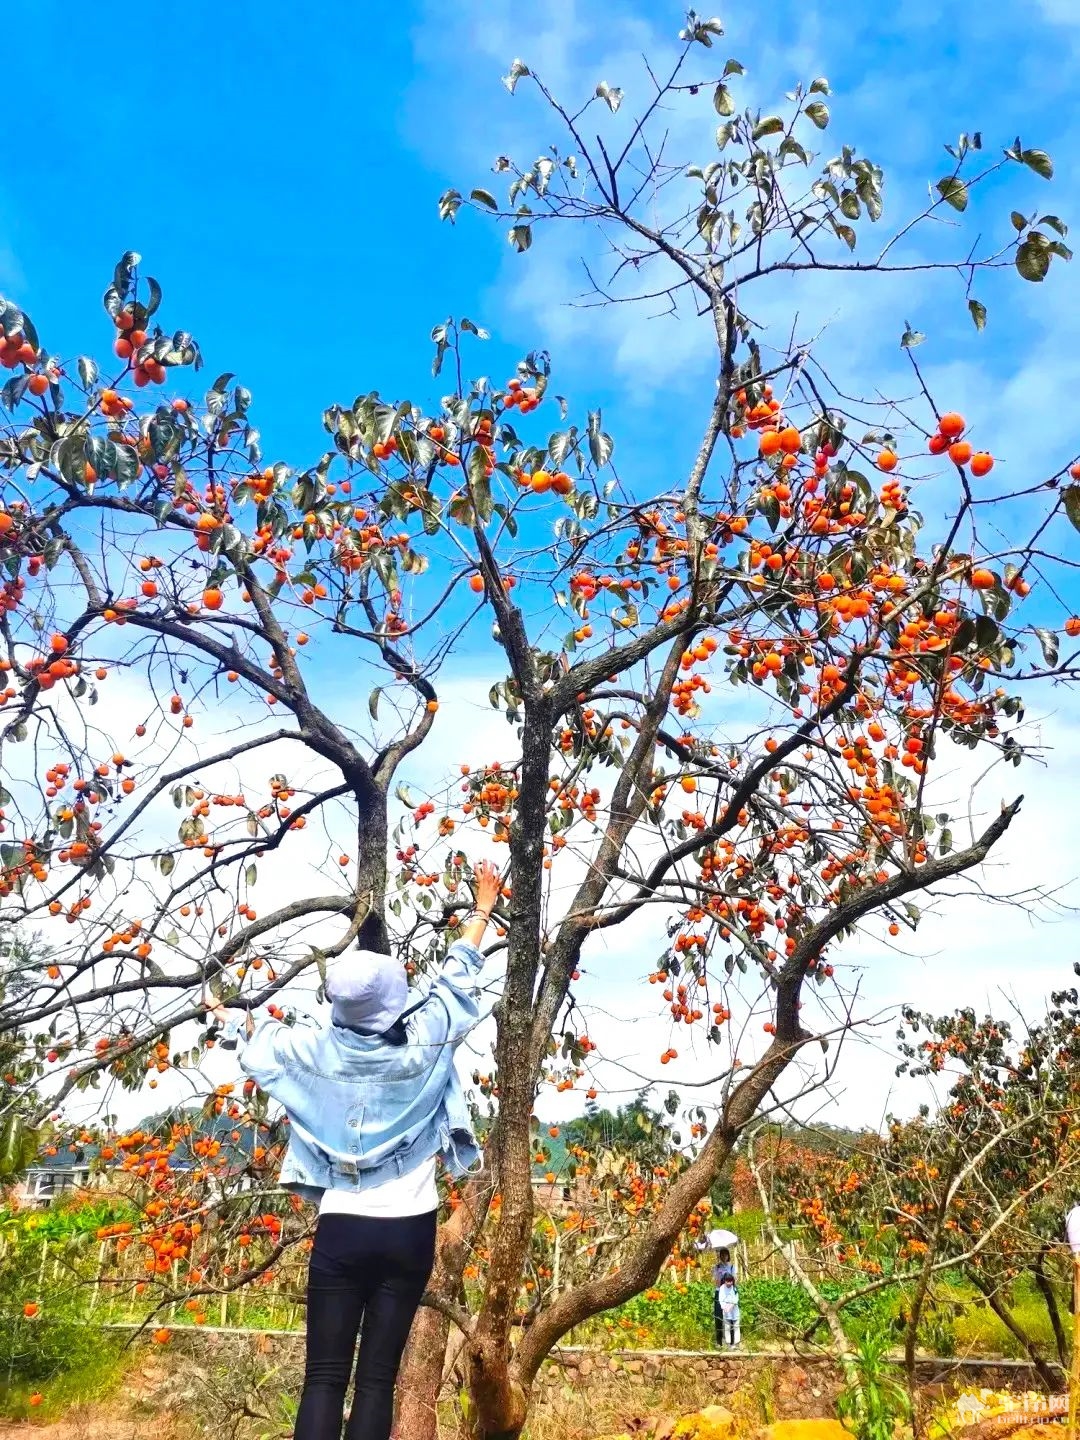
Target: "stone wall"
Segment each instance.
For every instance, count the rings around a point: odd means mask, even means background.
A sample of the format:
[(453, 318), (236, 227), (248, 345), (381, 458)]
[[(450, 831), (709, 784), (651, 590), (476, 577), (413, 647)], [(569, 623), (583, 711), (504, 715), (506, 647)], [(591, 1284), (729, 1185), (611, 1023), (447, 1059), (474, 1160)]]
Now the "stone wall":
[[(536, 1384), (544, 1398), (580, 1406), (599, 1393), (617, 1388), (629, 1405), (638, 1393), (646, 1410), (655, 1392), (682, 1388), (719, 1404), (751, 1403), (763, 1418), (821, 1418), (835, 1415), (835, 1399), (844, 1382), (840, 1368), (833, 1356), (786, 1351), (719, 1353), (668, 1351), (605, 1351), (568, 1348), (555, 1353), (543, 1366)], [(251, 1367), (280, 1366), (297, 1384), (303, 1361), (303, 1332), (260, 1332), (181, 1328), (174, 1331), (172, 1346), (189, 1355), (196, 1365), (230, 1368), (239, 1376)], [(1040, 1388), (1033, 1370), (1025, 1361), (970, 1361), (925, 1358), (918, 1361), (919, 1382), (928, 1394), (979, 1388), (1022, 1391)]]
[[(841, 1369), (833, 1357), (825, 1355), (798, 1355), (785, 1351), (729, 1353), (623, 1351), (609, 1354), (600, 1351), (564, 1350), (550, 1358), (537, 1380), (542, 1391), (564, 1388), (583, 1392), (600, 1377), (619, 1376), (648, 1390), (680, 1373), (702, 1385), (719, 1405), (754, 1395), (779, 1418), (821, 1418), (835, 1415), (835, 1398), (844, 1384)], [(929, 1393), (981, 1388), (1022, 1391), (1039, 1387), (1036, 1375), (1028, 1362), (1007, 1361), (979, 1362), (927, 1358), (917, 1361), (919, 1385)]]

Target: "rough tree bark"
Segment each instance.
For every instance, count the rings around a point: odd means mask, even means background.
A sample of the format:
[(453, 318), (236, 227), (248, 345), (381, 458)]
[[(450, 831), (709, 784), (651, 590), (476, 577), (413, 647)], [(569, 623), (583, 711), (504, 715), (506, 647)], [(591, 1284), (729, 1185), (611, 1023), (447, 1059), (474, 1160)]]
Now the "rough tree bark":
[(428, 1289), (429, 1304), (423, 1304), (416, 1318), (400, 1372), (397, 1390), (398, 1401), (395, 1433), (399, 1440), (437, 1440), (437, 1405), (444, 1380), (447, 1349), (453, 1323), (448, 1307), (456, 1300), (475, 1240), (486, 1216), (492, 1192), (491, 1174), (486, 1170), (463, 1186), (461, 1204), (440, 1227), (435, 1266)]

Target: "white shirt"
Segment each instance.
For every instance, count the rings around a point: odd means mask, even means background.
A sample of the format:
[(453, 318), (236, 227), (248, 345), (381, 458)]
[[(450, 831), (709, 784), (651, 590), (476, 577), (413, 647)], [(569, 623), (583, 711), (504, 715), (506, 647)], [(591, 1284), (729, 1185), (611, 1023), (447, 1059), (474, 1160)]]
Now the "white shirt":
[(323, 1193), (320, 1203), (320, 1214), (348, 1214), (367, 1217), (394, 1218), (426, 1214), (438, 1209), (438, 1195), (436, 1181), (436, 1158), (433, 1157), (413, 1170), (376, 1186), (362, 1190), (327, 1189)]
[(1069, 1212), (1066, 1219), (1066, 1235), (1071, 1250), (1074, 1256), (1080, 1256), (1080, 1204), (1073, 1207)]

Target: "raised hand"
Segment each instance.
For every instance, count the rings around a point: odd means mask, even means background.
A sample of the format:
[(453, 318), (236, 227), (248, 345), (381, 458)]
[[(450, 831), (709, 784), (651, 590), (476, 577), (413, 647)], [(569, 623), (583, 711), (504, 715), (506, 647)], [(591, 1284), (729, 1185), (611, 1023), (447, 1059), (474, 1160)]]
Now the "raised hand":
[(489, 918), (500, 895), (501, 877), (498, 868), (492, 863), (486, 860), (478, 863), (474, 873), (474, 885), (476, 901), (476, 911)]

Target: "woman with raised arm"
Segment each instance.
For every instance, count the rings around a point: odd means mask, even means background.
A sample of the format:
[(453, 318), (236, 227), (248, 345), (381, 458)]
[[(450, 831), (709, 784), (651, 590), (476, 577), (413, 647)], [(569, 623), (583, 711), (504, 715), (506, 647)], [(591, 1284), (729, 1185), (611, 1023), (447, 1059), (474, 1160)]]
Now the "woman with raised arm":
[(411, 1325), (434, 1264), (437, 1210), (436, 1164), (440, 1156), (453, 1176), (465, 1174), (481, 1163), (454, 1057), (455, 1049), (479, 1020), (476, 980), (484, 959), (478, 950), (501, 888), (498, 870), (484, 861), (475, 870), (475, 908), (431, 979), (411, 994), (403, 966), (390, 956), (383, 916), (370, 917), (360, 935), (361, 952), (341, 955), (327, 967), (327, 992), (333, 1006), (330, 1026), (315, 1030), (267, 1022), (236, 1024), (219, 1003), (211, 1011), (226, 1027), (223, 1044), (241, 1044), (241, 1068), (286, 1109), (291, 1138), (281, 1171), (281, 1185), (319, 1204), (319, 1219), (309, 1266), (305, 1377), (294, 1440), (340, 1440), (347, 1385), (356, 1359), (354, 1397), (344, 1440), (389, 1440), (395, 1380)]

